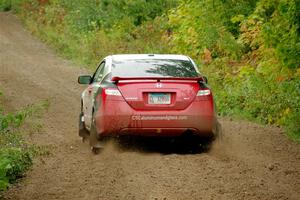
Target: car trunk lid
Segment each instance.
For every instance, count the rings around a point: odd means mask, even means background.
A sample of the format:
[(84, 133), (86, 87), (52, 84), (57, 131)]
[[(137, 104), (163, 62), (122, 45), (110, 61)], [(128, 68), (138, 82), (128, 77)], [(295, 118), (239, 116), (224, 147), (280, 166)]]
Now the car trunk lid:
[(192, 78), (173, 78), (169, 77), (157, 78), (150, 77), (140, 78), (127, 78), (113, 77), (112, 79), (116, 84), (119, 90), (127, 103), (133, 108), (137, 110), (182, 110), (188, 107), (192, 102), (195, 98), (199, 89), (199, 85), (198, 81), (203, 80), (202, 77)]

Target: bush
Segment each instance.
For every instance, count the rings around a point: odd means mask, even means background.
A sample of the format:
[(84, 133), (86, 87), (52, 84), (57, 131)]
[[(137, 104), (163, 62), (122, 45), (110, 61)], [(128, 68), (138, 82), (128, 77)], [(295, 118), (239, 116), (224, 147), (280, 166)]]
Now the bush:
[(11, 0), (0, 0), (0, 11), (7, 11), (11, 10)]
[(249, 13), (255, 5), (256, 0), (235, 2), (229, 1), (213, 0), (199, 1), (193, 0), (188, 3), (183, 1), (180, 6), (172, 10), (169, 14), (169, 25), (173, 32), (171, 36), (172, 48), (175, 53), (182, 53), (190, 55), (193, 57), (197, 58), (203, 55), (203, 51), (207, 49), (211, 52), (213, 58), (222, 57), (226, 56), (235, 59), (240, 58), (243, 51), (243, 46), (234, 39), (238, 34), (239, 28), (237, 23), (232, 22), (231, 18), (235, 17), (238, 14), (243, 16)]
[[(27, 145), (23, 138), (23, 134), (19, 131), (19, 127), (24, 123), (25, 119), (31, 116), (39, 114), (41, 110), (47, 108), (49, 105), (49, 101), (44, 101), (39, 104), (27, 106), (23, 110), (13, 113), (3, 114), (3, 108), (0, 107), (0, 192), (6, 190), (10, 183), (14, 182), (20, 177), (22, 177), (25, 172), (32, 164), (32, 157), (37, 154), (36, 150), (31, 145)], [(3, 94), (0, 90), (0, 96)]]
[(9, 183), (13, 183), (17, 178), (22, 177), (24, 172), (32, 165), (32, 158), (29, 152), (30, 151), (24, 151), (24, 149), (18, 148), (6, 148), (4, 149), (0, 149), (0, 191), (6, 189), (9, 185)]
[(22, 0), (0, 0), (0, 11), (8, 11), (13, 10), (14, 12), (18, 12), (20, 11), (21, 3), (22, 5)]

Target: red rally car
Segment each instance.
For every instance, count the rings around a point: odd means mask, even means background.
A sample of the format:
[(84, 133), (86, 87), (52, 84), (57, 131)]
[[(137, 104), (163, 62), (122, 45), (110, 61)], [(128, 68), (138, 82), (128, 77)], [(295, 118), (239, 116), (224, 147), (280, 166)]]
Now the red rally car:
[(88, 75), (79, 76), (78, 81), (81, 84), (87, 84), (88, 86), (81, 95), (81, 110), (79, 122), (79, 135), (84, 138), (89, 138), (91, 149), (95, 152), (99, 150), (101, 146), (101, 140), (107, 136), (131, 135), (152, 136), (179, 136), (187, 133), (209, 138), (213, 138), (217, 135), (218, 124), (215, 110), (215, 106), (211, 89), (207, 86), (207, 78), (200, 74), (197, 67), (191, 58), (183, 55), (147, 54), (137, 54), (133, 55), (110, 55), (103, 59), (92, 76)]

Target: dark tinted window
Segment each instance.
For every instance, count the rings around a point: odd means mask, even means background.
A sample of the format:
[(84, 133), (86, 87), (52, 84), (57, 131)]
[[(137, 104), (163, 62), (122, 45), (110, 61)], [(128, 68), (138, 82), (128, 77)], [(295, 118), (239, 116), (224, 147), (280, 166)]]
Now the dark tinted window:
[(112, 76), (127, 77), (197, 77), (198, 75), (194, 67), (190, 61), (181, 60), (153, 59), (136, 59), (134, 60), (126, 60), (118, 61), (114, 60), (112, 66)]
[(105, 64), (105, 62), (102, 62), (98, 67), (93, 77), (93, 81), (91, 82), (100, 82), (102, 78)]

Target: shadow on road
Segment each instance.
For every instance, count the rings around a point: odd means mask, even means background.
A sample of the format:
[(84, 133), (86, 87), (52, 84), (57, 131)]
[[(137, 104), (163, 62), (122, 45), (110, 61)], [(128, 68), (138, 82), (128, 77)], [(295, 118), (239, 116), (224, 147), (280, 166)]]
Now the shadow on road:
[(121, 136), (112, 140), (117, 144), (117, 147), (122, 151), (136, 151), (144, 153), (150, 153), (173, 154), (197, 154), (207, 152), (209, 151), (212, 143), (211, 139), (195, 137), (196, 136), (185, 136), (173, 138), (152, 137), (130, 136)]

